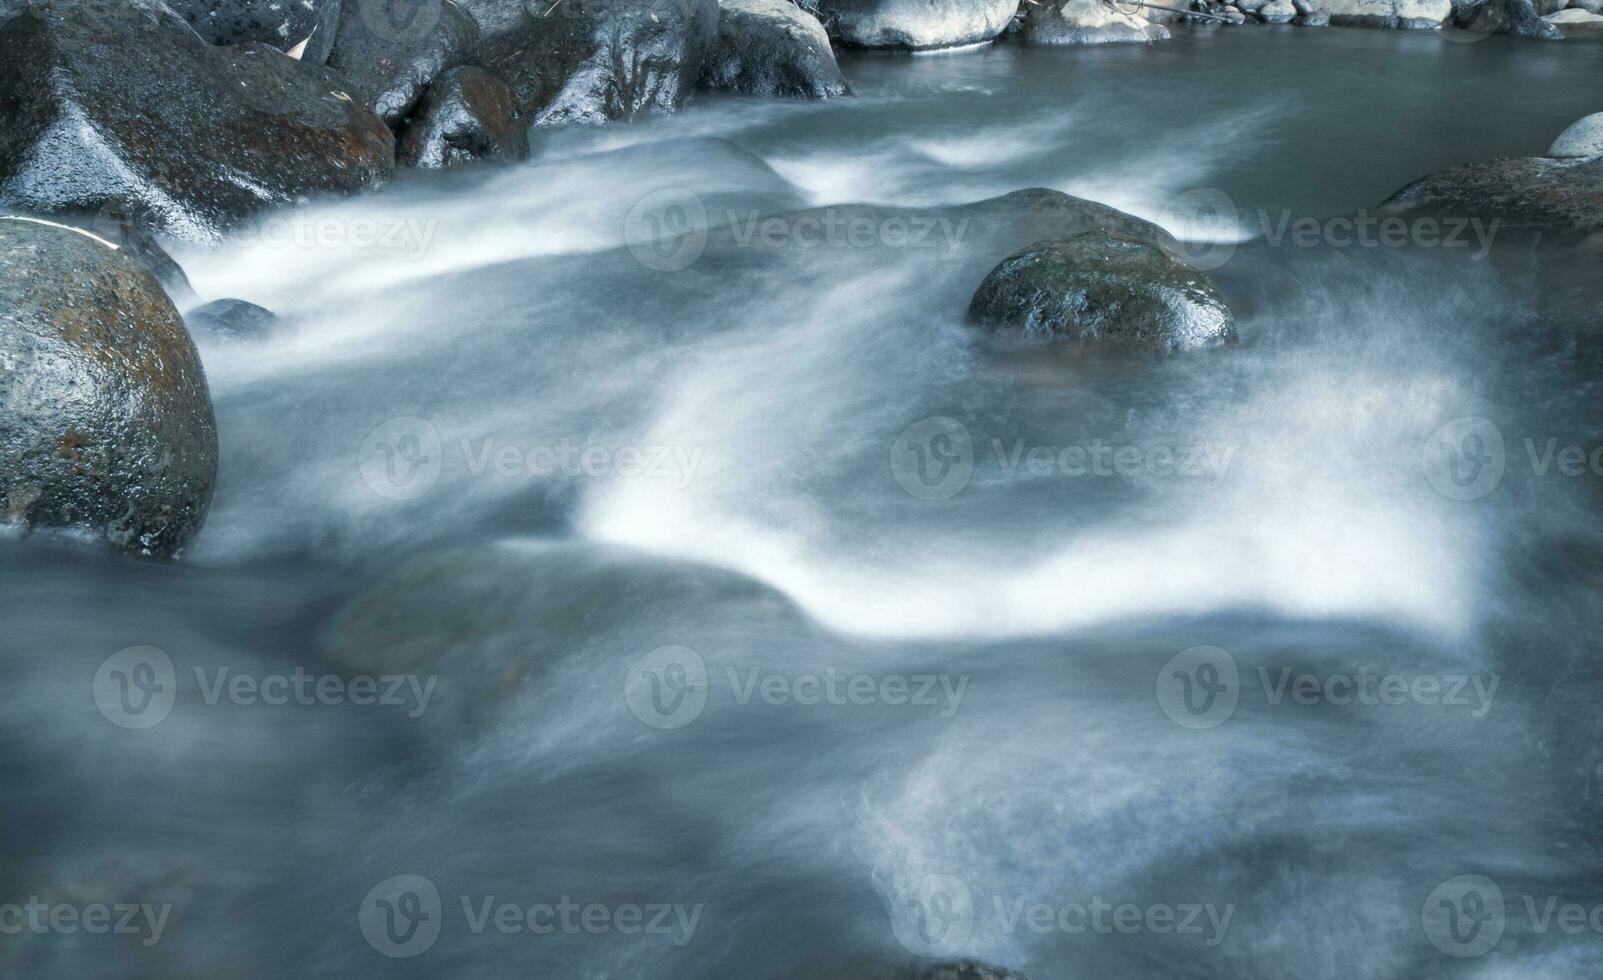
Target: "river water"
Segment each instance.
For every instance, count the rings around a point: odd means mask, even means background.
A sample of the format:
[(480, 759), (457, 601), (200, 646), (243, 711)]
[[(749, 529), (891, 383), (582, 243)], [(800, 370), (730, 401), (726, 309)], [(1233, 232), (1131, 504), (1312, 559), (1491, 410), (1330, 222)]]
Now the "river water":
[[(104, 936), (52, 927), (5, 937), (0, 970), (26, 977), (863, 977), (918, 957), (979, 959), (1045, 980), (1094, 977), (1576, 978), (1603, 964), (1598, 493), (1598, 347), (1586, 334), (1552, 328), (1475, 246), (1406, 248), (1250, 242), (1289, 221), (1369, 209), (1412, 178), (1461, 161), (1536, 153), (1595, 104), (1603, 45), (1449, 41), (1423, 32), (1265, 29), (1179, 33), (1169, 45), (842, 59), (857, 97), (814, 105), (704, 98), (678, 117), (537, 137), (533, 160), (515, 168), (407, 176), (379, 193), (276, 216), (221, 250), (178, 254), (201, 297), (244, 297), (285, 317), (258, 339), (197, 336), (218, 413), (222, 474), (208, 524), (178, 565), (123, 562), (41, 541), (5, 543), (0, 866), (16, 902), (147, 905), (163, 926)], [(1166, 224), (1206, 264), (1237, 315), (1240, 344), (1207, 354), (1147, 361), (1007, 346), (964, 325), (967, 298), (990, 267), (1017, 245), (979, 202), (1026, 187), (1051, 187)]]

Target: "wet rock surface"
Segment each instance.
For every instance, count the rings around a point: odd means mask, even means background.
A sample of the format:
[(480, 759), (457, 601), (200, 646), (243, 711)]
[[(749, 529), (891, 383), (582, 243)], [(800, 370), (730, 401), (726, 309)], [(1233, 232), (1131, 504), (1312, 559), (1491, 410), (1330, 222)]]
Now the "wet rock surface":
[(819, 12), (831, 36), (850, 46), (872, 48), (931, 49), (979, 43), (994, 39), (1006, 30), (1019, 7), (1019, 0), (820, 0)]
[(167, 0), (167, 5), (187, 21), (208, 42), (221, 45), (233, 45), (254, 42), (264, 43), (282, 51), (288, 51), (304, 43), (299, 56), (308, 63), (321, 64), (328, 59), (340, 23), (342, 0)]
[(518, 111), (511, 92), (502, 81), (480, 68), (460, 67), (446, 73), (430, 87), (418, 112), (402, 134), (398, 150), (400, 163), (411, 167), (438, 168), (482, 160), (517, 161), (529, 156), (528, 128)]
[(1067, 239), (1038, 242), (1006, 258), (987, 276), (975, 294), (968, 311), (969, 320), (994, 331), (1014, 333), (1028, 340), (1068, 341), (1126, 350), (1173, 352), (1213, 347), (1235, 340), (1234, 319), (1210, 280), (1161, 247), (1099, 232), (1090, 232)]
[(845, 95), (850, 91), (833, 54), (826, 31), (814, 16), (787, 0), (721, 0), (717, 38), (706, 57), (699, 82), (701, 89), (767, 96), (819, 99)]
[(0, 127), (8, 136), (0, 146), (0, 199), (26, 210), (95, 212), (110, 202), (137, 215), (142, 226), (188, 240), (214, 240), (220, 229), (264, 207), (291, 203), (318, 194), (350, 193), (386, 180), (393, 170), (393, 138), (383, 123), (361, 106), (338, 75), (324, 67), (300, 63), (263, 44), (217, 47), (207, 44), (166, 7), (151, 0), (128, 0), (91, 12), (79, 6), (55, 6), (13, 17), (0, 25), (0, 47), (11, 55), (0, 61)]
[(480, 55), (480, 31), (477, 22), (459, 6), (446, 0), (424, 0), (416, 3), (399, 0), (344, 0), (337, 42), (328, 63), (343, 75), (360, 98), (387, 124), (395, 129), (418, 104), (429, 85), (451, 68), (477, 63)]
[(658, 0), (563, 0), (552, 5), (548, 14), (523, 20), (495, 39), (485, 66), (505, 80), (513, 92), (520, 112), (536, 125), (575, 123), (595, 124), (613, 120), (627, 120), (652, 112), (672, 112), (681, 107), (700, 75), (703, 59), (712, 45), (718, 26), (718, 0), (691, 0), (669, 3)]
[(155, 280), (130, 255), (85, 232), (29, 219), (0, 218), (0, 413), (0, 511), (6, 522), (29, 528), (73, 528), (104, 538), (120, 551), (151, 557), (174, 557), (203, 523), (217, 474), (217, 432), (204, 374), (197, 353), (176, 311)]

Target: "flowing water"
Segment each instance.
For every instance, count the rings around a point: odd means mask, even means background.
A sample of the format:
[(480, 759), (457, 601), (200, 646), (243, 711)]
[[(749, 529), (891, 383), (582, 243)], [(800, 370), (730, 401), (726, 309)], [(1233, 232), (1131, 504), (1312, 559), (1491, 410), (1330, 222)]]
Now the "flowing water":
[[(0, 866), (16, 902), (142, 904), (168, 918), (133, 935), (25, 929), (0, 945), (0, 970), (24, 977), (842, 977), (920, 956), (974, 958), (1048, 980), (1085, 977), (1578, 978), (1603, 964), (1598, 531), (1598, 347), (1585, 333), (1551, 328), (1477, 250), (1250, 243), (1288, 218), (1354, 213), (1427, 171), (1469, 160), (1536, 153), (1594, 102), (1603, 46), (1450, 42), (1426, 33), (1260, 30), (1181, 34), (1169, 45), (845, 59), (857, 98), (812, 105), (708, 98), (673, 119), (538, 136), (526, 166), (407, 177), (379, 193), (282, 214), (221, 250), (179, 254), (200, 295), (260, 302), (286, 319), (262, 338), (199, 337), (221, 430), (221, 478), (208, 524), (179, 565), (125, 562), (38, 541), (5, 544)], [(1054, 187), (1166, 224), (1204, 258), (1239, 319), (1235, 347), (1162, 361), (1061, 354), (1000, 344), (962, 322), (969, 294), (1013, 243), (974, 203), (1026, 187)]]

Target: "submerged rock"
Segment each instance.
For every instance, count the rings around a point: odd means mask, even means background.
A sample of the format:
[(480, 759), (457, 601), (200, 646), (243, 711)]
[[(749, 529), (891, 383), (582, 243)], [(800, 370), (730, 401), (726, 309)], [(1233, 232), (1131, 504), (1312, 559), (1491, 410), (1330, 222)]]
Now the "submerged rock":
[(0, 198), (26, 210), (94, 212), (109, 202), (137, 213), (143, 226), (188, 240), (214, 240), (224, 226), (267, 206), (296, 202), (312, 194), (352, 192), (387, 180), (393, 169), (393, 137), (383, 123), (361, 106), (331, 69), (299, 62), (261, 44), (212, 47), (157, 0), (123, 0), (94, 8), (60, 4), (15, 16), (0, 25), (0, 128)]
[(1045, 0), (1031, 7), (1023, 22), (1022, 36), (1025, 43), (1043, 45), (1071, 45), (1168, 40), (1171, 35), (1167, 28), (1150, 23), (1141, 16), (1125, 12), (1099, 0)]
[(60, 527), (86, 529), (128, 553), (157, 557), (175, 556), (203, 522), (215, 484), (218, 444), (213, 412), (201, 363), (178, 313), (155, 280), (130, 255), (89, 233), (34, 219), (0, 217), (0, 366), (0, 514), (6, 522), (29, 528)]
[(849, 88), (839, 68), (825, 30), (815, 17), (788, 0), (721, 0), (717, 36), (703, 64), (699, 85), (702, 89), (777, 97), (821, 99), (849, 94)]
[(430, 84), (449, 69), (478, 62), (480, 54), (480, 33), (478, 23), (457, 5), (446, 0), (345, 0), (336, 44), (329, 58), (329, 66), (339, 71), (366, 105), (393, 129), (415, 108)]
[(1603, 155), (1603, 111), (1584, 117), (1565, 129), (1554, 142), (1546, 155), (1553, 158), (1585, 158)]
[(1403, 188), (1382, 204), (1381, 212), (1408, 216), (1427, 214), (1462, 220), (1473, 219), (1489, 224), (1496, 219), (1499, 235), (1538, 234), (1548, 245), (1580, 241), (1603, 231), (1603, 158), (1565, 159), (1534, 157), (1496, 160), (1459, 166), (1427, 176)]
[(417, 114), (402, 133), (398, 153), (401, 164), (424, 168), (437, 168), (481, 160), (523, 160), (529, 155), (528, 128), (518, 113), (511, 91), (498, 79), (478, 67), (461, 67), (451, 70), (431, 85)]
[(192, 309), (184, 316), (185, 322), (194, 332), (229, 341), (251, 341), (261, 339), (268, 335), (279, 322), (279, 317), (269, 310), (243, 300), (229, 298), (214, 301)]
[(829, 34), (850, 46), (873, 48), (930, 49), (978, 43), (994, 39), (1008, 27), (1018, 9), (1019, 0), (820, 0), (818, 8)]
[(524, 20), (500, 35), (492, 49), (508, 52), (488, 59), (488, 66), (507, 82), (523, 115), (537, 125), (629, 120), (647, 112), (678, 110), (695, 85), (718, 28), (718, 0), (689, 0), (668, 4), (653, 0), (558, 0), (547, 15)]
[(1018, 333), (1027, 339), (1088, 343), (1124, 350), (1181, 351), (1212, 347), (1235, 340), (1233, 317), (1209, 279), (1161, 247), (1099, 232), (1089, 232), (1072, 238), (1038, 242), (1006, 258), (990, 272), (973, 297), (968, 313), (970, 320), (994, 330)]
[(186, 20), (198, 34), (212, 44), (229, 45), (259, 42), (283, 51), (300, 48), (298, 56), (309, 63), (322, 64), (327, 60), (335, 40), (341, 14), (341, 0), (166, 0), (168, 6)]

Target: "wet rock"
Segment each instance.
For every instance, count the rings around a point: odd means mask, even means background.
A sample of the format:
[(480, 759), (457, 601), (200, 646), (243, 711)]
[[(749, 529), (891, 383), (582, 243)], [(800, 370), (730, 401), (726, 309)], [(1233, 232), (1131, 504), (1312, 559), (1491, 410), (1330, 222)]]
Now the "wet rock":
[(341, 15), (341, 0), (167, 0), (167, 6), (186, 20), (202, 38), (213, 44), (230, 45), (258, 42), (286, 52), (305, 44), (298, 53), (301, 59), (313, 64), (323, 64), (327, 59), (334, 44)]
[(1381, 212), (1406, 216), (1429, 215), (1499, 223), (1499, 235), (1541, 236), (1548, 244), (1578, 242), (1603, 231), (1603, 158), (1565, 159), (1536, 157), (1502, 159), (1459, 166), (1435, 173), (1404, 187), (1382, 205)]
[(1264, 22), (1274, 24), (1282, 24), (1291, 23), (1298, 15), (1296, 8), (1289, 0), (1273, 0), (1273, 2), (1265, 4), (1258, 12), (1260, 17)]
[(217, 433), (204, 373), (194, 347), (175, 308), (154, 279), (129, 254), (84, 231), (23, 218), (0, 218), (0, 377), (0, 512), (6, 522), (29, 528), (76, 528), (102, 537), (118, 549), (143, 556), (175, 556), (203, 523), (217, 475)]
[(438, 168), (480, 160), (523, 160), (529, 155), (528, 127), (519, 115), (511, 92), (503, 82), (478, 67), (460, 67), (447, 72), (430, 87), (415, 118), (409, 122), (400, 139), (398, 154), (402, 165), (425, 168)]
[(353, 192), (388, 179), (393, 169), (393, 137), (385, 125), (359, 104), (336, 74), (325, 67), (300, 63), (260, 43), (225, 48), (208, 45), (174, 14), (156, 0), (121, 0), (105, 6), (55, 5), (8, 19), (0, 28), (0, 116), (0, 199), (24, 210), (93, 212), (110, 202), (137, 213), (143, 227), (187, 240), (215, 240), (221, 228), (265, 207), (295, 202), (311, 195)]
[(825, 30), (816, 18), (789, 0), (721, 0), (717, 36), (704, 62), (699, 83), (701, 89), (776, 97), (822, 99), (849, 94), (849, 88), (840, 71)]
[(1149, 23), (1142, 17), (1119, 9), (1100, 0), (1044, 0), (1030, 8), (1023, 25), (1023, 39), (1027, 44), (1046, 45), (1076, 45), (1167, 40), (1171, 36), (1167, 28)]
[(1118, 349), (1169, 352), (1213, 347), (1235, 340), (1233, 317), (1209, 279), (1161, 247), (1091, 231), (1071, 238), (1038, 242), (1004, 259), (985, 279), (974, 296), (968, 312), (970, 320), (995, 331), (1015, 333), (1032, 340), (1077, 342)]
[(1008, 27), (1019, 7), (1019, 0), (819, 0), (818, 9), (829, 35), (850, 46), (872, 48), (930, 49), (978, 43), (994, 39)]
[(268, 336), (279, 322), (279, 317), (269, 310), (243, 300), (229, 298), (214, 301), (190, 310), (184, 317), (186, 323), (194, 333), (223, 340), (241, 342), (258, 340)]
[[(90, 221), (83, 223), (88, 230), (119, 245), (155, 277), (177, 306), (193, 301), (195, 295), (192, 286), (183, 270), (151, 233), (142, 226), (134, 209), (121, 206), (118, 202), (108, 202)], [(65, 223), (80, 223), (69, 220)]]
[(1309, 13), (1300, 15), (1292, 21), (1296, 26), (1321, 27), (1329, 26), (1331, 22), (1329, 13), (1321, 10), (1316, 10)]
[(1339, 26), (1354, 26), (1396, 29), (1437, 29), (1452, 15), (1452, 0), (1329, 0), (1326, 6), (1330, 15), (1330, 23)]
[(1603, 31), (1603, 16), (1583, 10), (1570, 8), (1545, 16), (1542, 20), (1570, 34)]
[(719, 0), (558, 0), (548, 15), (529, 19), (496, 40), (496, 46), (511, 52), (489, 58), (487, 67), (507, 82), (522, 114), (536, 125), (578, 123), (595, 124), (613, 120), (627, 120), (650, 112), (675, 112), (693, 89), (717, 31)]
[(1454, 6), (1452, 12), (1452, 24), (1457, 28), (1482, 33), (1502, 33), (1527, 38), (1547, 40), (1561, 40), (1565, 36), (1559, 29), (1543, 20), (1537, 12), (1532, 0), (1481, 0)]
[(394, 130), (416, 106), (430, 84), (451, 68), (477, 63), (480, 55), (480, 28), (475, 20), (450, 0), (344, 0), (337, 40), (328, 62), (346, 78), (355, 94)]
[(1603, 111), (1584, 117), (1565, 129), (1554, 142), (1546, 155), (1553, 158), (1585, 158), (1603, 155)]
[(1591, 13), (1599, 14), (1603, 14), (1603, 0), (1572, 0), (1572, 2), (1568, 5), (1570, 9), (1581, 9)]

